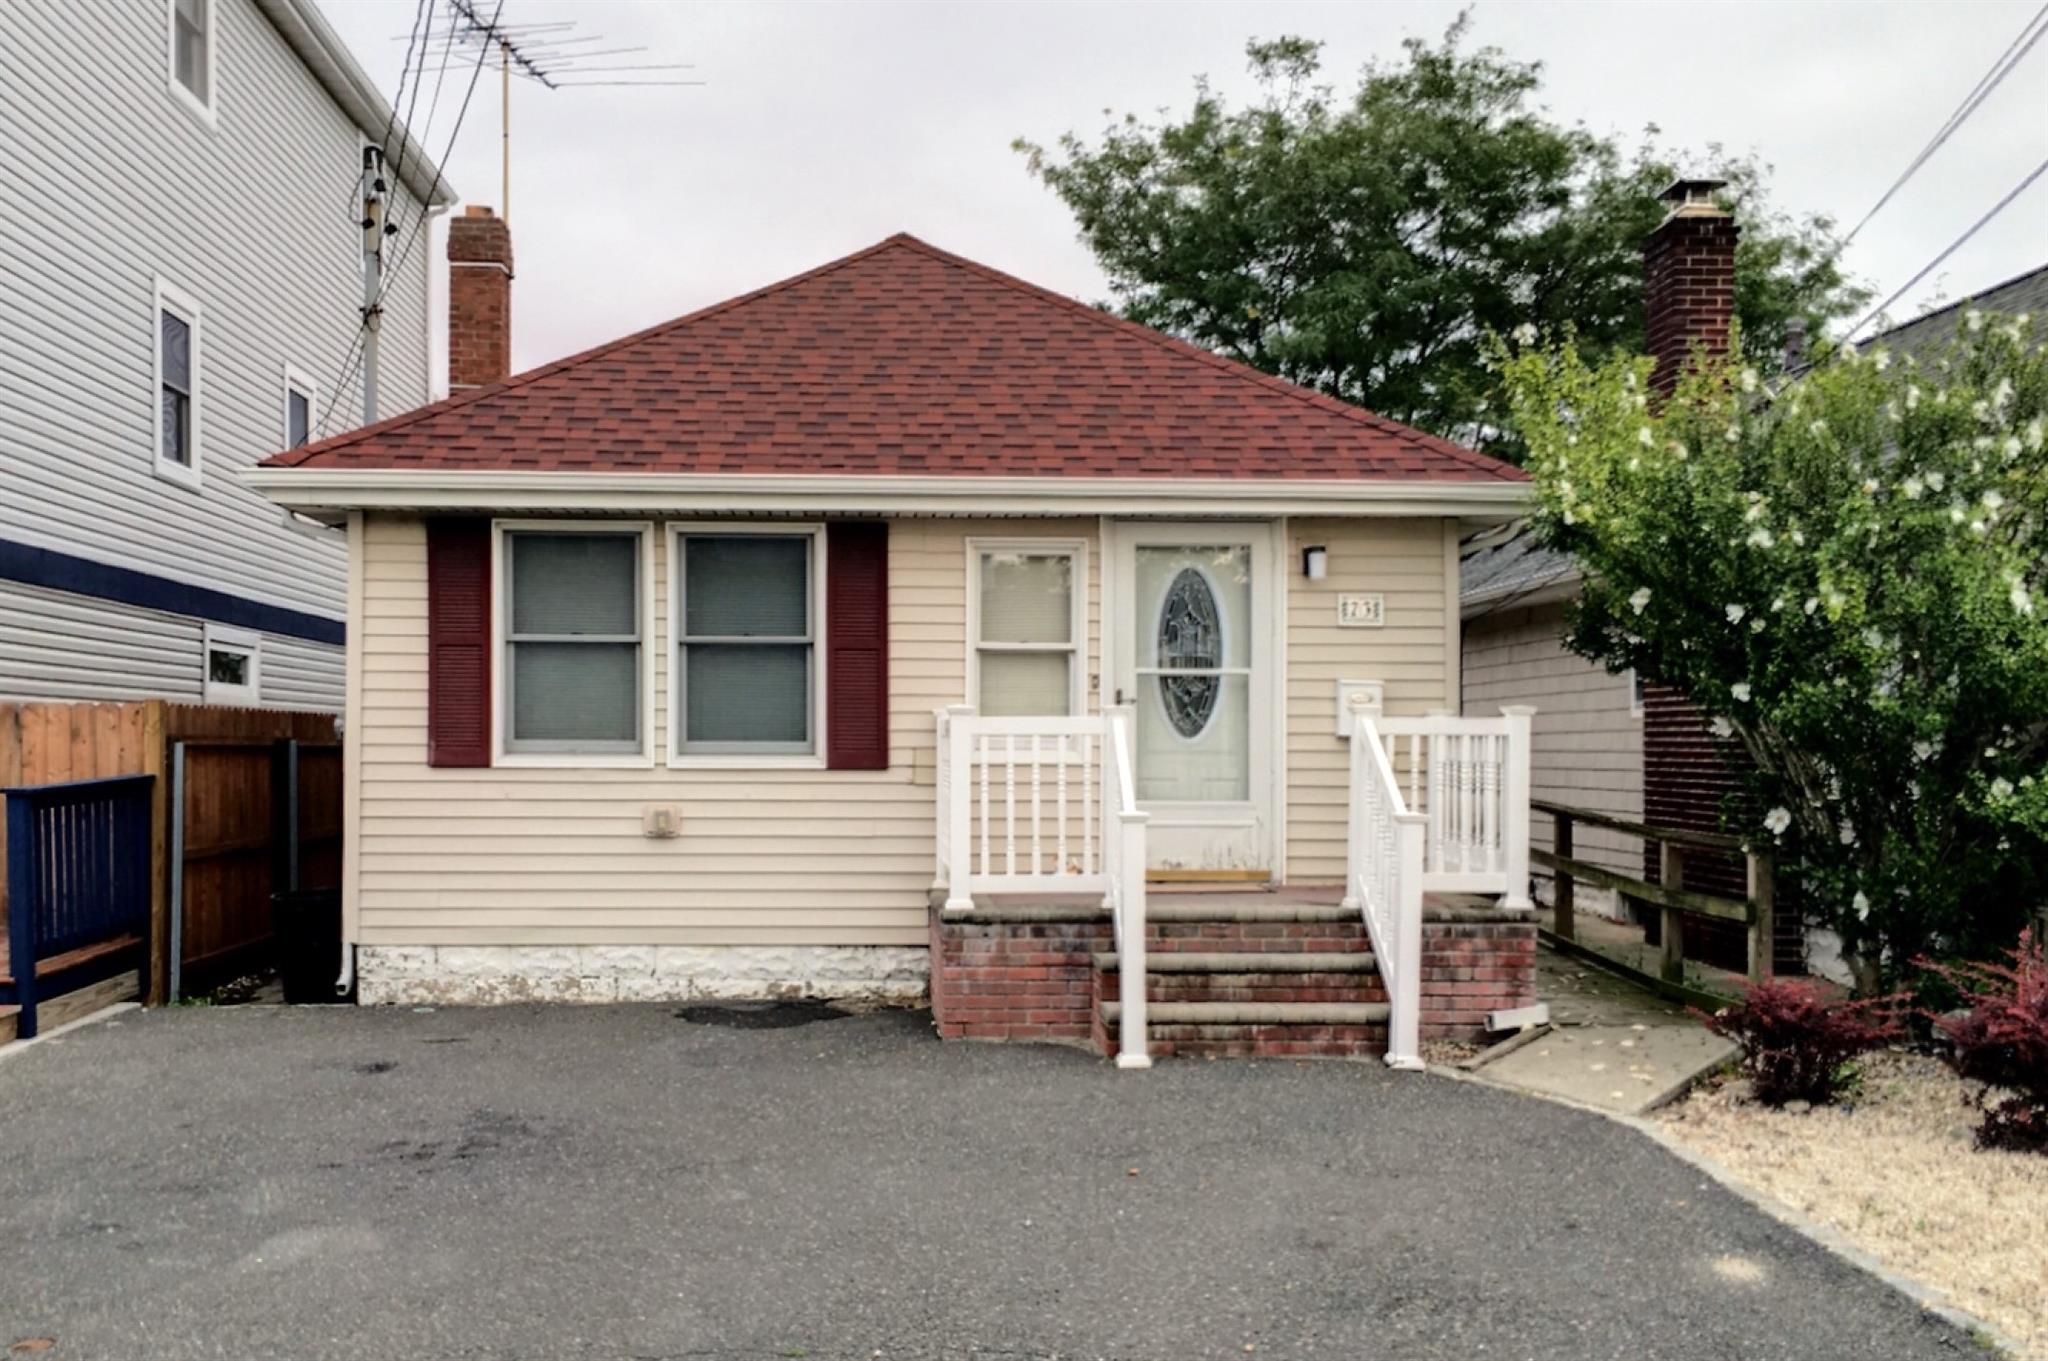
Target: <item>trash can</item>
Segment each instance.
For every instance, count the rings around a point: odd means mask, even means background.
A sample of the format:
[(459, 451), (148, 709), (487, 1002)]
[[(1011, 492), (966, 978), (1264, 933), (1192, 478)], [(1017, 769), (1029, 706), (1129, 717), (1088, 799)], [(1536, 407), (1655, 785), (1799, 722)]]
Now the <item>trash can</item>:
[(343, 1003), (354, 1001), (353, 983), (347, 993), (336, 993), (335, 983), (341, 972), (341, 901), (339, 888), (316, 888), (272, 894), (273, 923), (277, 942), (279, 971), (285, 1003), (294, 1005)]

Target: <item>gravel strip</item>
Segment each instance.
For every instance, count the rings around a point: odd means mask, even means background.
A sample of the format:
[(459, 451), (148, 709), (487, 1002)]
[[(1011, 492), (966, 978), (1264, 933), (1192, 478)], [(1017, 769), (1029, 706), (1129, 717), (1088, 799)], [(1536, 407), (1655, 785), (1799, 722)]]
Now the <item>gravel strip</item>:
[(1656, 1118), (1669, 1134), (1793, 1209), (1834, 1228), (1884, 1265), (1947, 1292), (1956, 1305), (1987, 1320), (2027, 1347), (2030, 1357), (2048, 1357), (2048, 1157), (1975, 1149), (1974, 1084), (1962, 1083), (1933, 1058), (1887, 1052), (1865, 1060), (1863, 1090), (1851, 1104), (1796, 1113), (1771, 1110), (1748, 1100), (1746, 1084), (1732, 1081), (1701, 1090)]

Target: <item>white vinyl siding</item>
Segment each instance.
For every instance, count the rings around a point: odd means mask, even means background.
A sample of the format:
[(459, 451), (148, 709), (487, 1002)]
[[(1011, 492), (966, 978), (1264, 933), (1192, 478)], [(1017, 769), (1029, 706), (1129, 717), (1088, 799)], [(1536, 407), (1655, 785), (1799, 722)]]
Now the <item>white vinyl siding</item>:
[[(0, 176), (0, 296), (7, 300), (0, 359), (0, 536), (335, 619), (344, 613), (345, 554), (340, 535), (310, 537), (289, 528), (277, 507), (243, 486), (237, 473), (282, 447), (278, 366), (287, 358), (321, 384), (314, 436), (360, 423), (359, 386), (334, 387), (359, 328), (361, 239), (350, 202), (360, 167), (361, 132), (250, 0), (210, 0), (208, 16), (215, 119), (211, 126), (177, 107), (169, 90), (166, 3), (68, 3), (0, 3), (0, 128), (8, 148), (8, 173)], [(160, 329), (153, 298), (162, 277), (203, 303), (199, 419), (205, 476), (198, 492), (154, 475), (159, 403), (152, 360)], [(381, 415), (395, 415), (428, 399), (427, 282), (431, 251), (423, 231), (383, 301)], [(419, 206), (402, 188), (393, 194), (402, 250)]]
[[(147, 696), (203, 703), (205, 687), (204, 623), (198, 619), (118, 604), (80, 595), (0, 580), (0, 700), (121, 700)], [(275, 634), (260, 634), (260, 701), (263, 706), (338, 713), (343, 702), (343, 648)]]

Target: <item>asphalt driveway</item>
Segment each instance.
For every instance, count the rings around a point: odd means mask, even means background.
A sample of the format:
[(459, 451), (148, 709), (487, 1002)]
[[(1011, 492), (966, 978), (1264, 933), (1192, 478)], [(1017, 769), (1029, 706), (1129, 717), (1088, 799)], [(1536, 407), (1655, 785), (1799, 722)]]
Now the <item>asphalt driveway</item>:
[(1906, 1361), (1974, 1353), (1970, 1341), (1718, 1188), (1632, 1131), (1568, 1109), (1466, 1084), (1361, 1065), (1183, 1061), (1128, 1075), (1074, 1051), (936, 1043), (921, 1013), (835, 1019), (784, 1029), (733, 1029), (655, 1006), (431, 1011), (247, 1008), (138, 1013), (77, 1031), (0, 1063), (0, 1345), (52, 1337), (47, 1357), (860, 1358), (1607, 1358)]

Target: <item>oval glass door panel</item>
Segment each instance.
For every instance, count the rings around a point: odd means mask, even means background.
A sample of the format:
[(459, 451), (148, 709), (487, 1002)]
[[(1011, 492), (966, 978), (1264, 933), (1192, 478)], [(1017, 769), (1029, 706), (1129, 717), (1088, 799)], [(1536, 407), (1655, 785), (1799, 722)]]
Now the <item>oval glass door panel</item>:
[(1142, 545), (1135, 548), (1137, 793), (1147, 801), (1202, 803), (1240, 801), (1249, 798), (1249, 632), (1252, 557), (1249, 544), (1189, 546)]

